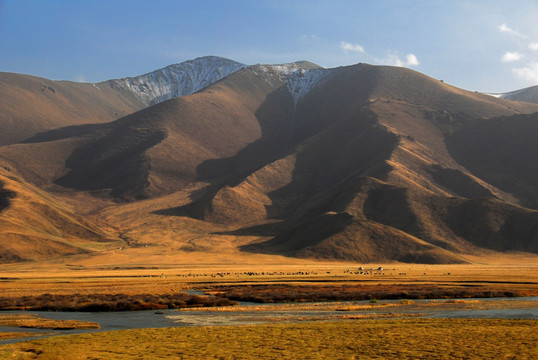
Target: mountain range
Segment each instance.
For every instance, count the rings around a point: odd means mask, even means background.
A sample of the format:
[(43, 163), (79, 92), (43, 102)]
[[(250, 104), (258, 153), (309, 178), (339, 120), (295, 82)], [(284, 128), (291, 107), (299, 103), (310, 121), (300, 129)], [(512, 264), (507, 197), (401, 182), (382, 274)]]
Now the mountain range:
[(203, 57), (136, 77), (91, 84), (48, 80), (20, 74), (0, 73), (0, 123), (5, 130), (0, 138), (0, 261), (9, 262), (72, 256), (94, 256), (120, 248), (176, 254), (252, 253), (304, 258), (369, 262), (388, 261), (431, 263), (464, 263), (472, 256), (538, 252), (538, 94), (536, 87), (494, 96), (463, 90), (407, 68), (363, 64), (327, 69), (306, 61), (277, 65), (246, 65), (218, 57)]

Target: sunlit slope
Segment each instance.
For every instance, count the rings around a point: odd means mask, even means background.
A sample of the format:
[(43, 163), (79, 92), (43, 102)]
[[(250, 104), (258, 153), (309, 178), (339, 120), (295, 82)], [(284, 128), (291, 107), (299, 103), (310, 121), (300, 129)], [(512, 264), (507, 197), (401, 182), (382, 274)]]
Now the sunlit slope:
[(98, 86), (93, 84), (62, 81), (53, 81), (28, 75), (9, 73), (0, 73), (0, 122), (2, 129), (0, 136), (0, 145), (11, 144), (25, 139), (38, 133), (52, 129), (70, 125), (108, 122), (131, 113), (145, 106), (131, 94), (118, 92), (108, 86)]
[(89, 253), (102, 250), (120, 241), (111, 234), (105, 232), (75, 213), (72, 208), (60, 200), (23, 181), (19, 178), (2, 167), (0, 171), (0, 262), (6, 262), (32, 260), (76, 254)]

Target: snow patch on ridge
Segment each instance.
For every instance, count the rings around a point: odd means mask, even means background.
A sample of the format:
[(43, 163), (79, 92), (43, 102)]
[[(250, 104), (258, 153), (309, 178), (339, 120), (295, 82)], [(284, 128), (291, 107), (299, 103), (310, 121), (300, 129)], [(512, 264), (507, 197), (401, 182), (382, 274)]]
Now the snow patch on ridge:
[[(308, 69), (303, 68), (300, 63), (288, 63), (290, 64), (272, 65), (259, 65), (255, 68), (265, 75), (263, 79), (273, 85), (285, 84), (293, 98), (295, 106), (302, 99), (315, 87), (325, 81), (333, 69), (318, 68)], [(256, 71), (255, 74), (259, 75)]]
[(309, 93), (312, 89), (325, 81), (328, 76), (332, 71), (332, 69), (325, 69), (321, 68), (319, 69), (313, 69), (307, 70), (301, 69), (294, 72), (293, 75), (288, 78), (286, 85), (294, 100), (295, 105)]
[(520, 101), (533, 102), (537, 103), (538, 99), (538, 86), (532, 86), (526, 88), (506, 93), (500, 94), (498, 96), (504, 99)]
[(130, 92), (133, 94), (147, 106), (156, 104), (175, 97), (189, 95), (198, 91), (220, 80), (236, 71), (246, 67), (246, 65), (227, 59), (213, 56), (207, 56), (177, 64), (171, 65), (147, 74), (135, 77), (131, 77), (107, 81), (106, 83), (113, 88)]

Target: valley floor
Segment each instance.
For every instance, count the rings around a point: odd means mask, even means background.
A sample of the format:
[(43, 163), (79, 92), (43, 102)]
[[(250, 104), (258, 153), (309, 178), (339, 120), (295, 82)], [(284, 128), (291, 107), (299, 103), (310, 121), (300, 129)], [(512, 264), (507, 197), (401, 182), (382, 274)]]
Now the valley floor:
[[(389, 264), (367, 264), (328, 262), (264, 256), (220, 258), (213, 262), (203, 261), (202, 254), (193, 253), (191, 259), (166, 257), (161, 262), (135, 257), (121, 265), (115, 265), (104, 258), (65, 258), (58, 262), (50, 261), (0, 265), (0, 297), (10, 303), (24, 299), (31, 301), (66, 296), (72, 299), (101, 299), (118, 295), (135, 300), (146, 295), (163, 296), (185, 292), (218, 295), (231, 300), (266, 302), (295, 302), (291, 304), (261, 305), (268, 316), (284, 316), (282, 322), (275, 318), (269, 324), (218, 326), (211, 322), (176, 328), (140, 329), (61, 336), (0, 346), (0, 358), (19, 359), (142, 359), (165, 358), (218, 358), (227, 359), (250, 358), (342, 359), (399, 358), (537, 358), (538, 321), (531, 319), (440, 319), (420, 317), (426, 308), (475, 309), (536, 308), (536, 299), (529, 302), (517, 300), (498, 301), (493, 305), (481, 300), (449, 300), (455, 297), (538, 296), (538, 263), (534, 257), (507, 256), (503, 258), (474, 258), (472, 264), (461, 265)], [(287, 320), (285, 312), (291, 309), (299, 314), (303, 311), (309, 314), (308, 322), (300, 318)], [(206, 311), (239, 312), (246, 307), (231, 306)], [(375, 308), (380, 310), (357, 315), (360, 307)], [(10, 331), (4, 333), (4, 340), (18, 335)], [(361, 304), (340, 302), (370, 299)], [(433, 299), (432, 304), (410, 299)], [(181, 318), (191, 310), (186, 309), (176, 314)], [(393, 306), (380, 299), (396, 299)], [(29, 336), (24, 329), (20, 336)], [(204, 309), (192, 309), (201, 313)]]
[(314, 322), (295, 324), (278, 324), (247, 326), (213, 327), (193, 327), (131, 330), (64, 336), (0, 346), (0, 358), (19, 359), (156, 359), (160, 358), (181, 359), (377, 359), (470, 359), (479, 358), (483, 359), (504, 358), (533, 359), (538, 353), (538, 320), (460, 319), (399, 319), (395, 320), (368, 320), (337, 322)]

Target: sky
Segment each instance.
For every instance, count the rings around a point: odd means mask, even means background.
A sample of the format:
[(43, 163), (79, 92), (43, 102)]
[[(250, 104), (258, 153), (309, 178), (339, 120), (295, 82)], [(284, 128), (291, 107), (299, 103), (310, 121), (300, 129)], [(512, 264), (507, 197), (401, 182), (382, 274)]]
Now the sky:
[(97, 82), (109, 79), (140, 75), (176, 63), (208, 55), (221, 56), (247, 64), (267, 63), (272, 64), (306, 60), (328, 68), (355, 64), (360, 62), (381, 65), (405, 66), (464, 89), (491, 93), (511, 91), (538, 84), (538, 0), (477, 0), (473, 1), (455, 0), (436, 1), (346, 0), (319, 1), (315, 0), (187, 0), (0, 0), (0, 71), (22, 73), (58, 80)]

